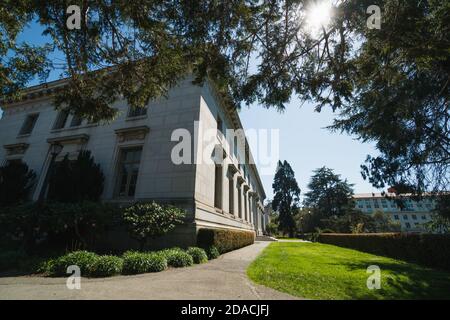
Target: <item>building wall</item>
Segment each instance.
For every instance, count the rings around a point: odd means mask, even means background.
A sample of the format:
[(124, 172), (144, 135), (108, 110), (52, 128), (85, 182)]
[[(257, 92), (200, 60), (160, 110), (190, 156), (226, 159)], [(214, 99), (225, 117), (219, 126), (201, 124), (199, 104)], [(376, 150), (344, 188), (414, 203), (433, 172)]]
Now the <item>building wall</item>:
[[(82, 149), (91, 150), (96, 162), (100, 164), (105, 176), (105, 186), (102, 198), (107, 201), (157, 200), (171, 203), (181, 206), (189, 212), (188, 223), (185, 229), (179, 230), (178, 235), (192, 246), (195, 236), (191, 233), (201, 227), (218, 227), (255, 230), (256, 221), (263, 220), (262, 204), (264, 197), (262, 186), (257, 184), (256, 172), (248, 168), (245, 176), (233, 152), (229, 152), (223, 162), (222, 179), (222, 208), (214, 207), (215, 165), (195, 162), (176, 165), (171, 160), (172, 148), (180, 142), (170, 140), (175, 129), (186, 128), (192, 137), (196, 137), (196, 121), (200, 121), (201, 125), (204, 129), (216, 128), (218, 114), (222, 120), (225, 128), (234, 128), (230, 116), (214, 95), (212, 88), (207, 85), (202, 87), (193, 86), (189, 78), (170, 90), (167, 98), (161, 98), (149, 103), (146, 116), (128, 117), (128, 107), (126, 101), (117, 101), (113, 104), (119, 111), (118, 117), (110, 123), (88, 124), (85, 119), (80, 126), (71, 128), (72, 115), (68, 119), (64, 129), (52, 130), (58, 114), (54, 109), (50, 96), (45, 96), (26, 102), (21, 102), (5, 108), (0, 124), (0, 140), (3, 146), (0, 150), (0, 162), (21, 158), (37, 174), (38, 183), (32, 199), (38, 199), (50, 161), (49, 149), (51, 142), (60, 142), (64, 148), (58, 159), (68, 153), (72, 156)], [(132, 199), (117, 199), (116, 194), (118, 160), (121, 148), (143, 146), (135, 195)], [(17, 136), (27, 116), (32, 113), (40, 113), (31, 135)], [(229, 206), (228, 178), (230, 163), (234, 165), (239, 171), (233, 175), (233, 191), (234, 205), (232, 211)], [(238, 175), (247, 187), (245, 197), (243, 187), (241, 200), (242, 218), (238, 214)], [(24, 153), (11, 152), (10, 145), (28, 145)], [(192, 161), (198, 157), (200, 150), (195, 148), (195, 139), (191, 143)], [(228, 149), (227, 142), (216, 135), (214, 144), (221, 145)], [(244, 216), (244, 209), (247, 205), (248, 215)], [(263, 227), (259, 226), (257, 231), (262, 233)]]
[(367, 214), (373, 214), (377, 211), (381, 211), (385, 214), (394, 222), (400, 223), (402, 232), (420, 232), (425, 230), (423, 224), (432, 220), (432, 211), (435, 207), (435, 202), (431, 199), (424, 198), (422, 201), (416, 201), (407, 196), (402, 198), (404, 198), (405, 208), (400, 208), (394, 200), (387, 199), (380, 195), (375, 194), (374, 196), (368, 195), (360, 195), (356, 194), (354, 198), (355, 202), (355, 208)]

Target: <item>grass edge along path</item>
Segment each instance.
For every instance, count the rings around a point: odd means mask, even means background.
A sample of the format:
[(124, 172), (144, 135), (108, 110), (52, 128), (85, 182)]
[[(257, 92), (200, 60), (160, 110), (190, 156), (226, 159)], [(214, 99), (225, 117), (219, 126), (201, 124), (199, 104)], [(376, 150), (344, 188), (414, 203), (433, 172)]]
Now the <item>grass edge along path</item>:
[[(441, 271), (398, 260), (326, 244), (297, 242), (273, 242), (250, 264), (247, 270), (248, 277), (256, 283), (296, 296), (309, 299), (450, 299), (450, 272)], [(378, 265), (381, 270), (381, 290), (368, 290), (367, 285), (367, 280), (371, 273), (366, 273), (369, 265)]]

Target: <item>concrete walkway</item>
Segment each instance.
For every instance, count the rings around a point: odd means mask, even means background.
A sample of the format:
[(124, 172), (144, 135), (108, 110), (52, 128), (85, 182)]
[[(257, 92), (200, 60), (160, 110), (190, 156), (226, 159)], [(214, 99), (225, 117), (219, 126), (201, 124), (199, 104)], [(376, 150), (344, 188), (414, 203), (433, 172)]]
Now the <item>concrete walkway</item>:
[(223, 255), (217, 259), (201, 265), (178, 269), (171, 269), (162, 272), (131, 276), (118, 276), (109, 278), (97, 279), (81, 278), (81, 290), (69, 290), (66, 286), (66, 278), (50, 278), (29, 276), (0, 278), (0, 299), (202, 299), (221, 299), (225, 300), (242, 299), (256, 300), (261, 299), (296, 299), (291, 296), (251, 282), (246, 275), (246, 268), (270, 242), (255, 242), (255, 244)]

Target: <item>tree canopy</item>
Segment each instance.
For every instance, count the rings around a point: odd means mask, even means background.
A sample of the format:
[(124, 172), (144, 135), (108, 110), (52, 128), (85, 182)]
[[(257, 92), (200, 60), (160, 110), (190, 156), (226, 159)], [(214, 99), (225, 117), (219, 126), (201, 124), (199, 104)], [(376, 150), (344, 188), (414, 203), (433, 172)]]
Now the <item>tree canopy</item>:
[(354, 208), (352, 197), (353, 193), (352, 184), (348, 183), (347, 180), (342, 180), (338, 174), (335, 174), (333, 170), (325, 167), (316, 169), (308, 185), (309, 191), (305, 193), (304, 206), (315, 209), (315, 211), (319, 212), (322, 218), (326, 218), (336, 216), (342, 216), (348, 211)]
[[(114, 118), (117, 113), (111, 102), (122, 96), (134, 107), (142, 107), (152, 99), (162, 95), (189, 71), (194, 74), (196, 83), (202, 83), (207, 77), (214, 81), (227, 102), (234, 107), (254, 103), (283, 110), (292, 97), (315, 103), (317, 111), (329, 106), (339, 114), (330, 129), (352, 134), (363, 141), (374, 141), (380, 153), (378, 157), (369, 156), (362, 168), (363, 175), (376, 187), (403, 186), (420, 193), (425, 190), (438, 191), (449, 187), (449, 127), (450, 15), (450, 2), (440, 0), (376, 0), (381, 9), (381, 29), (368, 29), (367, 24), (367, 9), (374, 0), (347, 0), (335, 1), (331, 23), (312, 35), (305, 27), (308, 8), (315, 4), (313, 0), (221, 0), (175, 1), (151, 0), (140, 1), (75, 0), (70, 3), (81, 7), (82, 28), (69, 31), (66, 25), (68, 3), (64, 1), (5, 0), (0, 9), (0, 91), (4, 97), (17, 97), (30, 79), (40, 76), (43, 80), (49, 71), (57, 69), (71, 78), (66, 87), (55, 95), (56, 106), (95, 120)], [(52, 41), (46, 46), (18, 43), (17, 38), (30, 21), (38, 21)], [(51, 62), (49, 52), (62, 52), (63, 62)]]

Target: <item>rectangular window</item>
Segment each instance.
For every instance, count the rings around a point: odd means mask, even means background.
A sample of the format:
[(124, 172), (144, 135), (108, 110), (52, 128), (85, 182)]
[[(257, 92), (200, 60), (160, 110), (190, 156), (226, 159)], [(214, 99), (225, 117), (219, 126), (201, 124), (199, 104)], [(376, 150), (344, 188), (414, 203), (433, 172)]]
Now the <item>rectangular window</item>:
[(25, 120), (19, 133), (21, 135), (31, 134), (32, 131), (37, 121), (39, 114), (32, 114), (27, 116)]
[(215, 183), (214, 202), (214, 206), (217, 208), (222, 209), (222, 166), (216, 163), (215, 168)]
[(408, 216), (407, 215), (403, 215), (403, 219), (406, 220), (408, 220)]
[(417, 220), (417, 216), (414, 214), (413, 216), (412, 214), (412, 219), (415, 220)]
[(134, 148), (121, 149), (120, 154), (118, 168), (119, 172), (117, 178), (117, 190), (116, 194), (120, 197), (134, 197), (136, 189), (137, 182), (139, 170), (142, 147)]
[(224, 132), (223, 123), (222, 119), (218, 116), (217, 117), (217, 130), (221, 133), (223, 134)]
[(411, 227), (410, 223), (407, 223), (405, 224), (406, 228), (409, 228), (407, 229), (411, 228)]
[(81, 125), (82, 123), (83, 118), (82, 120), (82, 118), (76, 115), (73, 115), (70, 125), (70, 127), (76, 127)]
[(238, 214), (239, 218), (242, 218), (242, 195), (241, 188), (238, 187), (237, 189), (238, 193)]
[(398, 215), (394, 215), (394, 219), (397, 220), (399, 220), (399, 216)]
[(230, 175), (228, 179), (229, 183), (229, 192), (228, 190), (229, 196), (229, 212), (230, 214), (234, 214), (234, 181), (233, 176)]
[(129, 118), (143, 116), (147, 115), (147, 107), (130, 107), (129, 109), (128, 116)]
[(69, 113), (66, 111), (60, 111), (57, 116), (55, 123), (53, 127), (53, 129), (61, 129), (65, 127), (68, 117)]
[(422, 220), (426, 220), (426, 216), (424, 215), (422, 215), (421, 218)]

